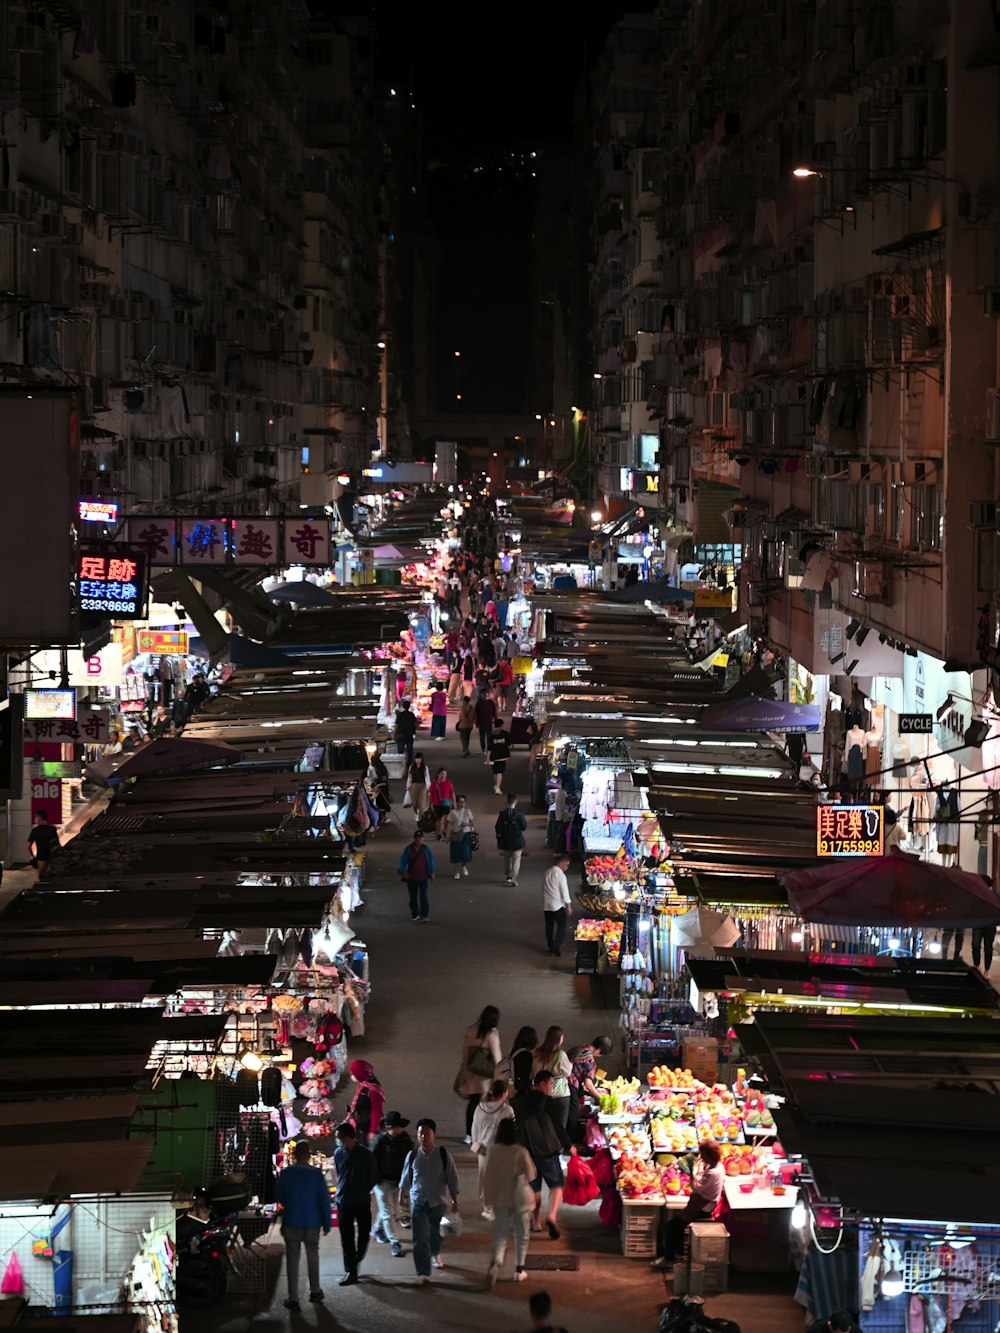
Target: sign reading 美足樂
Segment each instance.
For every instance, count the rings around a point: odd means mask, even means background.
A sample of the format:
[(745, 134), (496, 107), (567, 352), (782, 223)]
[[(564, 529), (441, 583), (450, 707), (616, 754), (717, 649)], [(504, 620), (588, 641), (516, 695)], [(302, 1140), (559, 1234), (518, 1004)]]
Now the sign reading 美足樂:
[(81, 545), (77, 558), (77, 576), (79, 609), (82, 616), (112, 619), (140, 619), (145, 617), (147, 596), (147, 557), (144, 550), (113, 543), (88, 543)]
[(855, 805), (829, 804), (816, 807), (816, 854), (820, 857), (871, 857), (884, 855), (884, 805)]

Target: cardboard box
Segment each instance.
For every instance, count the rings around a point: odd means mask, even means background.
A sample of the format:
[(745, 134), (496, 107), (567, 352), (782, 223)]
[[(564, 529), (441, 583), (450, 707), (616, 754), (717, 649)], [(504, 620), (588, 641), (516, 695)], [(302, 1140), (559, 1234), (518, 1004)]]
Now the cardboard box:
[(718, 1040), (714, 1038), (690, 1037), (683, 1042), (682, 1051), (682, 1066), (690, 1070), (694, 1077), (707, 1084), (712, 1085), (717, 1081), (718, 1067)]

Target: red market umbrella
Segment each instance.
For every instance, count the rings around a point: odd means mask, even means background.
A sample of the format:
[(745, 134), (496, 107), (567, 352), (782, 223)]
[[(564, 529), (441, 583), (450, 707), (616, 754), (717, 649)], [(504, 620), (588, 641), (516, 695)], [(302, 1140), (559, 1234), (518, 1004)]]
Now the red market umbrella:
[(966, 928), (1000, 923), (1000, 902), (981, 877), (958, 869), (931, 864), (895, 849), (884, 857), (858, 858), (848, 865), (841, 862), (794, 871), (781, 877), (792, 908), (806, 921), (842, 925)]
[(743, 698), (728, 698), (705, 709), (697, 722), (698, 728), (715, 731), (763, 731), (778, 732), (819, 730), (820, 710), (818, 706), (792, 703), (750, 695)]
[(90, 782), (103, 786), (115, 786), (131, 778), (158, 775), (231, 765), (243, 759), (242, 752), (222, 742), (177, 738), (162, 738), (141, 745), (129, 752), (105, 757), (88, 766), (84, 774)]

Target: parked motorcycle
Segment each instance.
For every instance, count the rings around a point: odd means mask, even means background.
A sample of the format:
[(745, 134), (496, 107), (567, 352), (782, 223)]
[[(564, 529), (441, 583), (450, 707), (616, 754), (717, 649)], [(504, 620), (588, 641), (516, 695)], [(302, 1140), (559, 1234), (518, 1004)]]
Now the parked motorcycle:
[(178, 1304), (196, 1308), (209, 1308), (219, 1303), (225, 1295), (233, 1269), (232, 1251), (239, 1237), (239, 1212), (248, 1206), (250, 1196), (244, 1176), (232, 1175), (218, 1179), (204, 1191), (204, 1201), (209, 1213), (208, 1220), (201, 1220), (189, 1213), (179, 1218), (176, 1230), (177, 1242), (176, 1293)]

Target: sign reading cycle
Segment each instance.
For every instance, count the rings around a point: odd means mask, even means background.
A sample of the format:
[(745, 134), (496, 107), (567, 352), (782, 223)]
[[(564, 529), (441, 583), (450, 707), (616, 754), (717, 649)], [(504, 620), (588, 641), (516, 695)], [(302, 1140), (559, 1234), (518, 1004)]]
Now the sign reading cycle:
[(903, 713), (899, 715), (898, 734), (902, 735), (909, 734), (932, 734), (934, 727), (934, 715), (929, 713)]
[(884, 805), (848, 805), (834, 804), (819, 806), (816, 810), (816, 850), (819, 857), (875, 857), (884, 855)]
[(143, 550), (112, 543), (82, 545), (79, 552), (77, 567), (79, 606), (82, 615), (122, 619), (141, 619), (146, 614), (146, 586), (147, 556)]

